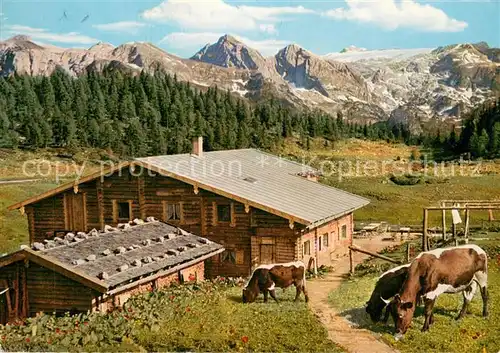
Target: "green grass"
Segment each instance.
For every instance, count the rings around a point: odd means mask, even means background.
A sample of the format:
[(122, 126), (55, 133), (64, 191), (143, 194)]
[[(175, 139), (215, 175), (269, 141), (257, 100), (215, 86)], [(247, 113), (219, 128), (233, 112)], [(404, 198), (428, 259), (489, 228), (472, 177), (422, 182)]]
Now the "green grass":
[(0, 254), (10, 252), (19, 248), (20, 245), (28, 242), (28, 224), (26, 215), (22, 216), (18, 210), (11, 211), (7, 210), (8, 206), (48, 190), (57, 186), (54, 182), (46, 181), (36, 182), (21, 184), (0, 185)]
[(459, 322), (455, 320), (463, 302), (461, 294), (449, 295), (443, 295), (439, 297), (434, 308), (434, 323), (428, 332), (421, 332), (424, 318), (422, 307), (418, 308), (412, 326), (403, 339), (397, 342), (393, 339), (394, 325), (390, 318), (387, 326), (381, 323), (373, 324), (364, 309), (366, 302), (369, 298), (381, 271), (361, 276), (355, 276), (347, 280), (335, 291), (329, 294), (329, 301), (344, 317), (362, 327), (382, 335), (382, 339), (403, 353), (418, 352), (481, 352), (484, 347), (487, 352), (498, 352), (500, 348), (500, 290), (500, 271), (498, 259), (498, 241), (486, 241), (477, 243), (486, 247), (487, 243), (493, 250), (489, 265), (489, 306), (490, 316), (486, 319), (481, 316), (482, 310), (482, 301), (478, 292), (469, 307), (469, 314)]
[[(418, 225), (422, 223), (423, 207), (437, 205), (438, 200), (449, 199), (498, 199), (500, 194), (500, 175), (483, 175), (475, 177), (460, 176), (451, 178), (446, 183), (422, 184), (407, 186), (397, 185), (389, 181), (384, 177), (364, 177), (345, 179), (339, 182), (336, 177), (326, 178), (323, 182), (370, 199), (370, 204), (355, 212), (355, 221), (386, 221), (393, 224)], [(480, 225), (481, 221), (489, 219), (487, 211), (471, 211), (471, 225)], [(433, 210), (429, 215), (429, 226), (440, 226), (441, 213)], [(500, 211), (495, 212), (496, 219), (500, 219)], [(450, 224), (451, 217), (447, 223)]]
[(280, 303), (262, 303), (262, 299), (252, 304), (241, 304), (241, 288), (205, 282), (200, 285), (190, 285), (152, 292), (132, 298), (126, 304), (123, 311), (117, 311), (107, 314), (95, 314), (58, 318), (47, 315), (28, 320), (25, 327), (0, 327), (0, 344), (7, 350), (28, 351), (115, 351), (119, 350), (132, 351), (206, 351), (223, 352), (230, 351), (263, 352), (339, 352), (343, 350), (327, 339), (327, 331), (308, 309), (305, 302), (293, 303), (294, 290), (278, 291)]

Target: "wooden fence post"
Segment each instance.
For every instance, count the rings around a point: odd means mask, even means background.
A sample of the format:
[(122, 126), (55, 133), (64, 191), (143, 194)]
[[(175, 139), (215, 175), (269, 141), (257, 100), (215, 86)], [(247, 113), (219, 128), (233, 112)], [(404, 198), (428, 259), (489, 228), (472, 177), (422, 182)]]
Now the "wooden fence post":
[[(443, 241), (446, 241), (446, 210), (442, 210), (442, 225)], [(441, 206), (444, 206), (442, 203)]]
[(349, 249), (349, 253), (350, 269), (350, 273), (351, 275), (354, 274), (353, 256), (353, 250), (351, 249)]
[(469, 236), (470, 220), (470, 213), (469, 209), (466, 209), (465, 214), (465, 225), (464, 236), (465, 244), (468, 244), (469, 240)]
[(407, 243), (406, 260), (408, 262), (410, 262), (411, 254), (410, 255), (411, 251), (411, 243)]
[(423, 215), (423, 228), (422, 245), (422, 249), (423, 251), (427, 251), (429, 250), (428, 243), (428, 209), (426, 208), (424, 208)]

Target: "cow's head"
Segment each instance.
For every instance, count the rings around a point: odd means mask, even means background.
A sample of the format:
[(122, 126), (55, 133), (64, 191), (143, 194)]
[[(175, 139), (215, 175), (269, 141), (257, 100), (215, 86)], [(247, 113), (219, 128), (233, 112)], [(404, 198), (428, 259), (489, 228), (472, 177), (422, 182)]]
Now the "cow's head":
[(370, 299), (366, 304), (366, 311), (369, 315), (372, 321), (376, 322), (380, 321), (380, 318), (384, 309), (390, 302), (391, 301), (383, 299), (380, 295), (373, 295)]
[(243, 291), (242, 295), (242, 299), (243, 303), (251, 303), (255, 301), (258, 294), (254, 291), (248, 288), (244, 288)]
[(394, 298), (394, 302), (396, 307), (396, 312), (397, 314), (395, 328), (395, 336), (396, 340), (400, 339), (406, 332), (410, 326), (414, 314), (415, 308), (415, 303), (412, 301), (403, 301), (398, 293)]

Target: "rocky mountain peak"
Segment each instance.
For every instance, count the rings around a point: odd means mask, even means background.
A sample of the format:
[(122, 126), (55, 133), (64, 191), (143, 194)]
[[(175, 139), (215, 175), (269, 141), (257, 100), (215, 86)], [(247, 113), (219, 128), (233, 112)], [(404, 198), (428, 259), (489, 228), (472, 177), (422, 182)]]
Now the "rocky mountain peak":
[(99, 42), (89, 48), (90, 51), (96, 50), (109, 49), (113, 50), (115, 48), (112, 44), (104, 42)]
[(265, 60), (261, 54), (256, 50), (247, 46), (231, 35), (226, 34), (220, 38), (215, 44), (208, 44), (198, 51), (191, 59), (227, 68), (233, 68), (255, 70), (266, 66)]
[(0, 48), (1, 48), (5, 49), (10, 48), (14, 50), (20, 50), (39, 49), (43, 49), (45, 48), (41, 46), (32, 41), (30, 37), (25, 35), (17, 35), (10, 38), (3, 42), (0, 42)]
[(227, 34), (224, 35), (219, 38), (219, 39), (217, 43), (231, 45), (236, 45), (241, 44), (243, 43), (234, 37), (234, 36)]
[(16, 35), (6, 40), (6, 42), (13, 42), (28, 41), (32, 41), (31, 37), (30, 37), (26, 35)]

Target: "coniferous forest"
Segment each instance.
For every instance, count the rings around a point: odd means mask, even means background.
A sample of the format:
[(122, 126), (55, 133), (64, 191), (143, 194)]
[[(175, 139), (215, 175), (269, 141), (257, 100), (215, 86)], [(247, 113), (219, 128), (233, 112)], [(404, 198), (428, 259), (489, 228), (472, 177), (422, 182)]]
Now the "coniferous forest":
[(229, 93), (215, 88), (210, 88), (203, 92), (177, 80), (175, 76), (158, 73), (151, 75), (144, 73), (135, 76), (124, 74), (116, 70), (89, 74), (77, 78), (71, 77), (61, 70), (57, 70), (49, 77), (13, 76), (0, 79), (0, 147), (6, 148), (75, 147), (92, 147), (110, 150), (121, 156), (140, 156), (190, 152), (192, 137), (201, 135), (205, 137), (205, 149), (212, 150), (253, 147), (267, 150), (282, 142), (284, 138), (293, 136), (299, 138), (304, 148), (308, 148), (310, 138), (322, 137), (331, 142), (351, 137), (432, 146), (453, 155), (470, 151), (473, 157), (496, 157), (500, 149), (500, 109), (497, 103), (488, 103), (472, 111), (465, 119), (461, 135), (456, 128), (451, 133), (421, 136), (414, 136), (402, 125), (390, 126), (385, 123), (370, 125), (356, 125), (345, 121), (340, 112), (335, 117), (320, 111), (303, 111), (285, 106), (278, 101), (271, 98), (264, 102), (252, 104)]
[(403, 140), (407, 135), (399, 126), (392, 131), (385, 126), (364, 126), (348, 124), (340, 116), (334, 117), (322, 112), (302, 112), (286, 107), (271, 98), (267, 102), (253, 105), (226, 92), (213, 88), (202, 92), (166, 74), (132, 76), (113, 71), (73, 78), (62, 71), (57, 71), (49, 77), (14, 76), (0, 79), (0, 147), (92, 147), (108, 149), (121, 156), (137, 156), (189, 152), (191, 147), (191, 137), (204, 135), (207, 150), (253, 147), (267, 149), (280, 142), (286, 137), (293, 136), (300, 137), (305, 147), (310, 137), (324, 137), (332, 141), (354, 136), (375, 139)]

